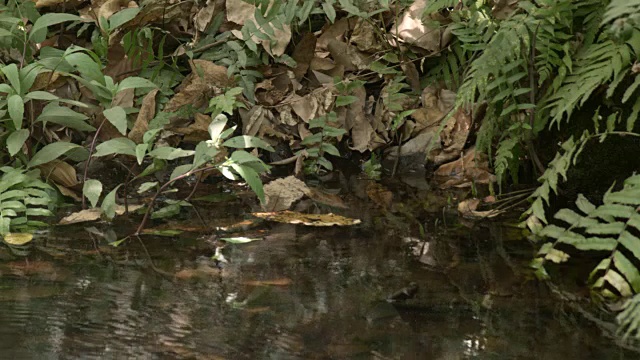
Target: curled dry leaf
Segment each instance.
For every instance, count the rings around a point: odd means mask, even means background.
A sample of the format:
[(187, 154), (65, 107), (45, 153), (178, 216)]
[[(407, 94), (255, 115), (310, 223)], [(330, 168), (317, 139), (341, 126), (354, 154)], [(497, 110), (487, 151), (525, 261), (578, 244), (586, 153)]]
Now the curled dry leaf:
[(442, 27), (440, 23), (447, 20), (436, 14), (429, 17), (440, 22), (432, 21), (425, 23), (422, 19), (424, 11), (428, 3), (428, 0), (416, 0), (405, 12), (402, 16), (399, 23), (395, 24), (389, 32), (395, 37), (397, 35), (400, 41), (422, 48), (431, 52), (436, 52), (447, 46), (452, 37), (451, 33), (447, 29)]
[(332, 226), (350, 226), (359, 224), (361, 221), (358, 219), (353, 219), (330, 213), (328, 214), (306, 214), (290, 211), (284, 211), (280, 212), (273, 212), (253, 213), (254, 216), (270, 221), (293, 224), (302, 224), (308, 226), (315, 226), (319, 227)]
[(480, 184), (488, 184), (495, 181), (495, 175), (490, 173), (488, 161), (486, 155), (480, 153), (476, 153), (475, 148), (470, 148), (466, 154), (457, 160), (440, 166), (434, 173), (436, 181), (440, 182), (440, 188), (444, 189), (452, 187), (470, 187), (473, 183)]
[(476, 198), (472, 198), (463, 201), (458, 204), (458, 211), (464, 218), (476, 220), (491, 218), (495, 217), (505, 212), (500, 210), (496, 210), (478, 211), (477, 208), (485, 202)]
[(159, 90), (160, 89), (152, 89), (144, 98), (139, 112), (133, 127), (131, 131), (129, 132), (128, 137), (137, 144), (142, 143), (144, 134), (148, 129), (148, 125), (151, 120), (155, 117), (156, 109), (156, 96)]
[(57, 184), (68, 188), (76, 186), (80, 182), (78, 182), (75, 168), (69, 164), (63, 161), (57, 159), (52, 161), (38, 166), (41, 171), (42, 176), (49, 180), (50, 180)]
[(167, 112), (173, 112), (185, 105), (191, 104), (195, 109), (205, 105), (208, 100), (215, 95), (219, 95), (216, 92), (222, 93), (222, 89), (233, 86), (234, 81), (227, 76), (227, 68), (223, 66), (219, 66), (208, 60), (195, 59), (190, 61), (192, 73), (184, 79), (177, 93), (167, 104), (163, 110)]

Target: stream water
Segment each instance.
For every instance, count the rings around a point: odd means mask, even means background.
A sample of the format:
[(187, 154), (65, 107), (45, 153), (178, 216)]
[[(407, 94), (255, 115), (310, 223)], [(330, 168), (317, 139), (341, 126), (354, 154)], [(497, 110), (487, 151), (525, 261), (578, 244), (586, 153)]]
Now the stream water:
[[(594, 324), (554, 297), (546, 288), (528, 276), (525, 267), (533, 248), (507, 228), (490, 224), (469, 229), (456, 223), (454, 218), (425, 221), (427, 243), (411, 243), (412, 230), (390, 230), (380, 219), (363, 213), (364, 223), (355, 227), (309, 228), (298, 225), (264, 223), (250, 231), (265, 238), (260, 241), (226, 246), (222, 252), (229, 263), (211, 261), (212, 245), (198, 236), (154, 237), (131, 239), (114, 249), (99, 235), (113, 231), (107, 224), (52, 228), (38, 237), (23, 255), (0, 246), (0, 359), (471, 359), (635, 359), (637, 355), (624, 352)], [(394, 303), (386, 302), (387, 297), (413, 282), (419, 287), (415, 297)], [(210, 216), (224, 217), (231, 222), (246, 218), (233, 202)], [(133, 224), (117, 224), (118, 232), (126, 232)]]

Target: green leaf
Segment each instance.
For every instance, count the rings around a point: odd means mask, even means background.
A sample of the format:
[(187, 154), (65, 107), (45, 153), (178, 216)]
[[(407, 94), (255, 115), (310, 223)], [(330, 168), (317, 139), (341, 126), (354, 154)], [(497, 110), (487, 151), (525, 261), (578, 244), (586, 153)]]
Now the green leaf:
[(9, 82), (17, 94), (21, 94), (21, 83), (20, 81), (18, 68), (16, 64), (10, 64), (3, 67), (2, 71), (9, 81)]
[(170, 180), (172, 180), (176, 178), (185, 174), (193, 169), (193, 168), (192, 164), (188, 164), (184, 165), (181, 165), (176, 167), (172, 172), (170, 176)]
[(128, 89), (143, 88), (156, 88), (157, 85), (150, 81), (146, 79), (139, 77), (128, 77), (123, 80), (118, 84), (117, 91), (118, 92)]
[(100, 181), (93, 179), (89, 179), (84, 183), (83, 188), (83, 194), (90, 202), (92, 207), (96, 207), (98, 201), (103, 189), (102, 183)]
[(158, 147), (153, 150), (147, 154), (151, 157), (167, 160), (173, 160), (178, 158), (192, 156), (195, 152), (191, 150), (183, 150), (183, 149), (166, 146), (167, 147)]
[(122, 137), (109, 140), (100, 144), (96, 148), (96, 152), (92, 155), (95, 157), (99, 157), (114, 154), (136, 156), (136, 144), (131, 140), (127, 138)]
[(338, 107), (345, 106), (353, 103), (357, 101), (358, 99), (358, 97), (354, 96), (337, 96), (335, 103), (335, 106)]
[(140, 12), (141, 8), (139, 6), (134, 8), (127, 8), (116, 13), (112, 15), (109, 19), (109, 30), (112, 31), (116, 29), (122, 25), (136, 17), (136, 15)]
[(45, 106), (45, 107), (40, 115), (37, 119), (37, 121), (47, 122), (51, 122), (74, 129), (81, 131), (86, 131), (90, 132), (96, 130), (96, 128), (84, 122), (89, 118), (83, 114), (74, 111), (67, 107), (60, 106), (54, 103)]
[(138, 144), (135, 149), (136, 157), (138, 164), (141, 165), (143, 161), (146, 154), (146, 152), (149, 146), (149, 144), (145, 143), (141, 144)]
[(335, 8), (334, 8), (333, 4), (327, 1), (326, 1), (322, 3), (322, 7), (330, 22), (333, 23), (335, 22), (336, 14)]
[(115, 217), (116, 201), (116, 196), (118, 189), (123, 185), (118, 185), (117, 187), (107, 194), (103, 200), (101, 207), (103, 213), (110, 221)]
[(13, 121), (16, 130), (21, 129), (24, 115), (24, 105), (22, 97), (18, 95), (10, 95), (7, 101), (8, 111), (10, 116)]
[(7, 138), (6, 142), (8, 151), (10, 156), (14, 156), (21, 150), (23, 145), (30, 135), (29, 129), (21, 129), (11, 133)]
[(29, 39), (36, 43), (40, 43), (45, 40), (46, 36), (46, 32), (45, 29), (49, 26), (59, 24), (63, 22), (72, 21), (83, 21), (79, 16), (70, 14), (62, 13), (49, 13), (42, 16), (36, 20), (29, 34)]
[(263, 140), (256, 137), (246, 135), (242, 135), (229, 139), (222, 144), (226, 147), (239, 148), (260, 148), (269, 151), (274, 152), (275, 150), (274, 148)]
[(158, 186), (158, 182), (145, 182), (140, 185), (137, 191), (138, 194), (140, 194), (148, 191)]
[(262, 182), (257, 172), (251, 168), (240, 164), (232, 163), (231, 166), (247, 183), (257, 196), (261, 203), (265, 203), (265, 197)]
[(103, 111), (104, 116), (110, 121), (109, 122), (113, 124), (120, 133), (124, 135), (126, 134), (127, 126), (127, 118), (125, 110), (121, 106), (117, 106), (110, 108)]
[(79, 145), (67, 142), (55, 142), (45, 146), (32, 157), (31, 161), (27, 164), (27, 168), (32, 168), (39, 165), (55, 160), (69, 151), (80, 147)]
[(334, 145), (327, 143), (322, 143), (321, 148), (324, 152), (338, 157), (340, 156), (340, 152), (339, 151)]
[(27, 99), (40, 100), (49, 101), (58, 100), (59, 98), (57, 96), (45, 91), (34, 91), (26, 94), (25, 97)]

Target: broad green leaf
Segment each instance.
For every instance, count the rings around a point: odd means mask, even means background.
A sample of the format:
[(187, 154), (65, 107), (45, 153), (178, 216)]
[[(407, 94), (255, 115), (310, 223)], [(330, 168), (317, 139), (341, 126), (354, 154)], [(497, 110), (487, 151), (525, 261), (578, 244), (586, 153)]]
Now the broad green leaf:
[(23, 145), (30, 135), (29, 129), (21, 129), (11, 133), (7, 138), (6, 142), (8, 151), (10, 156), (14, 156), (21, 150)]
[(96, 129), (84, 121), (89, 118), (83, 114), (74, 111), (67, 107), (60, 106), (54, 103), (45, 106), (45, 107), (40, 115), (37, 119), (37, 121), (47, 122), (51, 122), (74, 129), (81, 131), (95, 131)]
[(109, 19), (109, 30), (113, 31), (122, 25), (136, 17), (136, 16), (140, 11), (141, 7), (137, 7), (133, 8), (127, 8), (116, 13), (112, 15)]
[(116, 203), (116, 196), (118, 189), (123, 185), (119, 185), (106, 195), (102, 202), (101, 207), (103, 213), (110, 221), (115, 217)]
[(327, 1), (322, 2), (322, 7), (324, 12), (327, 16), (330, 22), (333, 23), (335, 22), (336, 14), (333, 4)]
[(93, 179), (89, 179), (84, 183), (83, 188), (83, 194), (90, 202), (92, 207), (96, 207), (98, 201), (103, 189), (102, 183), (100, 181)]
[(127, 118), (125, 110), (121, 106), (117, 106), (110, 108), (103, 111), (104, 115), (108, 121), (112, 123), (121, 134), (125, 135), (127, 130)]
[(27, 168), (32, 168), (39, 165), (49, 162), (58, 158), (73, 149), (80, 148), (80, 145), (75, 144), (67, 142), (55, 142), (45, 146), (41, 149), (32, 157), (31, 161), (27, 164)]
[(167, 147), (158, 147), (151, 151), (148, 155), (152, 157), (167, 160), (173, 160), (178, 158), (192, 156), (195, 152), (191, 150), (183, 150), (183, 149), (166, 146)]
[(83, 21), (79, 16), (70, 14), (62, 13), (49, 13), (45, 14), (36, 20), (29, 34), (29, 39), (36, 43), (40, 43), (45, 40), (46, 36), (46, 31), (45, 29), (49, 26), (59, 24), (63, 22), (72, 21)]
[(357, 101), (359, 99), (355, 96), (337, 96), (336, 98), (335, 105), (336, 107), (345, 106), (353, 103)]
[(13, 121), (16, 130), (21, 129), (24, 115), (24, 105), (22, 97), (14, 94), (9, 97), (7, 101), (8, 111), (10, 116)]
[(146, 192), (158, 186), (158, 182), (146, 182), (142, 184), (141, 184), (137, 191), (139, 195), (140, 194)]
[(257, 172), (250, 167), (234, 163), (232, 163), (231, 166), (247, 183), (257, 196), (261, 203), (265, 203), (265, 197), (262, 182)]
[(3, 67), (2, 71), (9, 81), (9, 82), (15, 91), (16, 93), (20, 94), (21, 92), (21, 85), (19, 76), (19, 72), (18, 68), (16, 64), (10, 64)]
[(256, 137), (246, 135), (242, 135), (226, 140), (222, 145), (226, 147), (239, 148), (260, 148), (272, 152), (276, 150), (270, 145), (263, 140)]
[(340, 156), (340, 152), (339, 151), (334, 145), (327, 143), (322, 143), (321, 148), (325, 153), (335, 156), (339, 157)]
[(192, 164), (188, 164), (184, 165), (181, 165), (176, 167), (172, 172), (170, 176), (170, 180), (172, 180), (176, 178), (185, 174), (193, 169), (193, 168)]
[(143, 161), (146, 154), (146, 152), (149, 146), (149, 144), (145, 143), (141, 144), (138, 144), (135, 149), (136, 156), (138, 164), (141, 165)]
[(151, 216), (152, 219), (157, 219), (171, 217), (176, 215), (180, 213), (181, 207), (180, 205), (176, 204), (172, 204), (165, 206), (153, 212)]
[(157, 85), (150, 81), (146, 79), (139, 77), (128, 77), (123, 80), (118, 84), (117, 91), (118, 92), (128, 89), (143, 88), (156, 88)]
[(25, 97), (27, 99), (39, 100), (50, 101), (59, 99), (57, 96), (45, 91), (33, 91), (26, 94)]
[(136, 156), (136, 144), (131, 140), (127, 138), (121, 137), (123, 138), (115, 138), (102, 143), (96, 146), (96, 152), (92, 155), (95, 157), (99, 157), (114, 154)]

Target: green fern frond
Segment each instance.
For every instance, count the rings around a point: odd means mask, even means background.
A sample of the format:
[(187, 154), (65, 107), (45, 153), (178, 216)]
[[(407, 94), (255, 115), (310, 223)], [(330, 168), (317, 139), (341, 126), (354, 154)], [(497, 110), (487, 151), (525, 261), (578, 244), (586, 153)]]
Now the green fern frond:
[(449, 51), (438, 58), (436, 65), (430, 68), (427, 74), (427, 78), (437, 80), (443, 79), (447, 89), (454, 91), (462, 84), (462, 76), (473, 54), (472, 52), (465, 51), (459, 42), (457, 41), (449, 46)]
[(640, 294), (639, 294), (627, 300), (623, 306), (623, 311), (618, 314), (616, 318), (619, 326), (617, 334), (622, 336), (623, 341), (627, 340), (631, 336), (636, 338), (640, 338)]
[(612, 0), (609, 5), (606, 9), (606, 12), (602, 20), (602, 24), (610, 23), (615, 20), (619, 18), (626, 18), (640, 13), (640, 0)]
[[(558, 249), (558, 245), (563, 244), (570, 245), (579, 250), (606, 251), (611, 254), (602, 259), (590, 274), (591, 289), (608, 298), (614, 298), (620, 296), (626, 297), (640, 292), (640, 272), (633, 261), (640, 261), (640, 189), (640, 175), (634, 175), (625, 180), (625, 185), (623, 189), (615, 192), (610, 189), (604, 196), (602, 205), (596, 206), (591, 203), (582, 195), (578, 196), (576, 203), (577, 211), (569, 209), (562, 209), (555, 214), (554, 218), (570, 226), (548, 225), (538, 235), (554, 239), (551, 245), (543, 246), (537, 256), (556, 263), (566, 261), (570, 256), (563, 251)], [(610, 290), (615, 289), (617, 293)]]
[(607, 40), (601, 43), (594, 44), (583, 49), (578, 54), (573, 73), (567, 76), (564, 82), (557, 92), (548, 98), (546, 107), (551, 110), (551, 124), (556, 123), (559, 127), (566, 114), (567, 120), (576, 108), (583, 105), (597, 88), (610, 82), (619, 83), (621, 78), (625, 76), (631, 65), (632, 51), (627, 44), (618, 44), (611, 40)]

